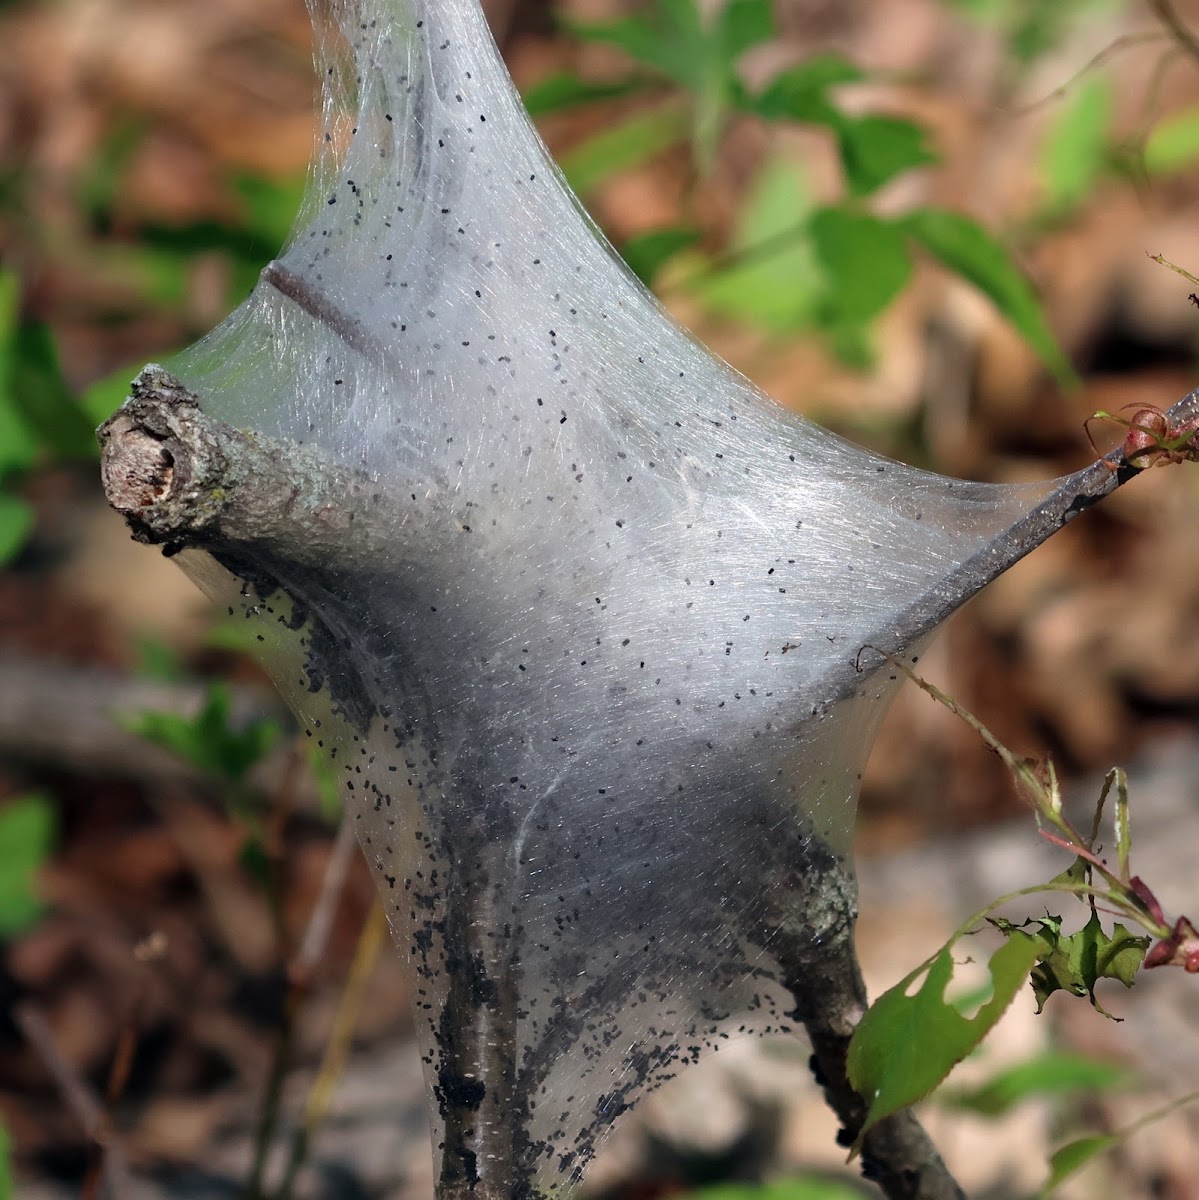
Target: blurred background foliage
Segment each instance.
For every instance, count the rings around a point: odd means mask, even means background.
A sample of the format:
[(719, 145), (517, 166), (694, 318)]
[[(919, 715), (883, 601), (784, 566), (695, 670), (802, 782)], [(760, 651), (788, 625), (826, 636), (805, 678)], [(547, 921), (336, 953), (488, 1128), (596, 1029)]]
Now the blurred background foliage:
[[(99, 496), (93, 427), (119, 404), (136, 369), (197, 339), (243, 298), (286, 236), (301, 195), (314, 131), (309, 29), (300, 0), (11, 0), (0, 7), (0, 759), (0, 1106), (21, 1168), (45, 1195), (76, 1194), (96, 1173), (95, 1139), (62, 1104), (20, 1014), (42, 1013), (72, 1069), (103, 1094), (137, 1168), (178, 1174), (239, 1128), (261, 1147), (282, 1129), (286, 1075), (317, 1058), (370, 902), (370, 881), (351, 865), (322, 960), (299, 989), (289, 967), (336, 855), (336, 809), (246, 653), (240, 630), (216, 622), (168, 564), (130, 544)], [(526, 102), (563, 170), (633, 270), (675, 315), (782, 402), (878, 450), (949, 473), (1011, 481), (1059, 474), (1089, 459), (1081, 421), (1098, 408), (1169, 403), (1196, 384), (1196, 318), (1180, 280), (1146, 261), (1150, 251), (1199, 268), (1199, 45), (1199, 3), (1103, 0), (494, 0), (487, 12)], [(1199, 701), (1199, 558), (1194, 552), (1195, 487), (1179, 473), (1153, 472), (996, 585), (956, 621), (927, 664), (1010, 745), (1052, 750), (1067, 776), (1079, 776), (1165, 736), (1191, 736)], [(1014, 809), (1001, 773), (970, 735), (906, 697), (889, 720), (865, 786), (862, 851), (879, 852), (1003, 818)], [(1045, 1048), (947, 1096), (943, 1106), (993, 1119), (1033, 1096), (1056, 1107), (1047, 1127), (1101, 1094), (1122, 1072), (1077, 1050)], [(613, 1195), (648, 1195), (788, 1162), (777, 1127), (769, 1149), (730, 1157), (679, 1148), (652, 1130)], [(406, 1026), (403, 976), (383, 956), (356, 1036), (365, 1046)], [(857, 1184), (815, 1177), (761, 1189), (727, 1182), (701, 1193), (715, 1200), (842, 1200)], [(420, 1195), (422, 1167), (407, 1166), (379, 1195)], [(243, 1179), (263, 1175), (262, 1155), (232, 1148)], [(0, 1199), (13, 1187), (0, 1141)], [(168, 948), (138, 956), (154, 933)]]

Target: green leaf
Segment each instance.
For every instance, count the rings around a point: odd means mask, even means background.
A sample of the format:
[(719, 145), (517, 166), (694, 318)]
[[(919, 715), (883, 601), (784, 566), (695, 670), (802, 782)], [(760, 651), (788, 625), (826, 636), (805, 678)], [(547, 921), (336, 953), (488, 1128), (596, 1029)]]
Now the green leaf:
[(185, 760), (214, 775), (239, 783), (251, 768), (265, 756), (279, 736), (279, 729), (273, 722), (265, 719), (253, 721), (241, 728), (234, 728), (230, 718), (230, 696), (227, 688), (219, 684), (212, 684), (200, 713), (190, 718), (171, 713), (147, 712), (122, 718), (122, 723), (131, 731), (170, 750)]
[(272, 864), (262, 837), (255, 831), (249, 829), (239, 849), (238, 856), (239, 864), (246, 874), (269, 893), (272, 886)]
[(178, 652), (173, 646), (153, 635), (145, 634), (137, 637), (135, 648), (137, 661), (136, 673), (141, 678), (167, 682), (181, 682), (187, 678), (187, 670)]
[(11, 1159), (11, 1141), (3, 1122), (0, 1122), (0, 1200), (14, 1200), (16, 1194)]
[(531, 116), (540, 117), (599, 101), (628, 95), (643, 86), (640, 81), (633, 80), (616, 83), (600, 83), (584, 81), (571, 72), (561, 72), (550, 75), (527, 89), (523, 95), (524, 106)]
[(78, 398), (77, 403), (90, 424), (99, 425), (119, 409), (130, 393), (132, 380), (140, 369), (139, 367), (124, 367), (94, 382), (85, 389)]
[[(948, 946), (874, 1001), (855, 1031), (848, 1052), (847, 1066), (850, 1083), (870, 1104), (862, 1134), (880, 1120), (928, 1095), (984, 1038), (1009, 1006), (1017, 991), (1023, 986), (1038, 955), (1040, 944), (1034, 937), (1010, 938), (991, 956), (988, 964), (993, 986), (991, 997), (972, 1018), (965, 1017), (944, 999), (953, 971), (952, 947)], [(922, 980), (914, 993), (910, 994), (913, 985)]]
[(772, 0), (729, 0), (719, 11), (716, 34), (725, 63), (731, 68), (738, 58), (753, 46), (769, 40), (774, 36), (776, 31)]
[(601, 43), (616, 46), (636, 61), (668, 75), (674, 76), (674, 58), (667, 43), (667, 36), (654, 25), (638, 18), (624, 18), (601, 24), (567, 22), (567, 30), (581, 41)]
[(35, 459), (37, 448), (36, 440), (17, 407), (13, 387), (13, 373), (16, 354), (16, 341), (19, 327), (20, 281), (17, 275), (9, 270), (0, 270), (0, 477), (10, 471), (28, 469)]
[(815, 57), (776, 75), (759, 96), (747, 101), (750, 108), (766, 120), (789, 120), (835, 126), (841, 121), (841, 115), (828, 96), (829, 90), (838, 85), (858, 81), (865, 77), (859, 69), (842, 57), (830, 54)]
[(732, 244), (737, 256), (732, 265), (709, 274), (696, 288), (704, 303), (715, 312), (758, 324), (769, 331), (784, 333), (811, 326), (825, 284), (814, 255), (807, 227), (812, 201), (799, 168), (779, 157), (768, 162), (759, 174), (739, 214)]
[(1039, 171), (1048, 210), (1055, 215), (1071, 211), (1087, 198), (1108, 161), (1108, 133), (1112, 110), (1112, 94), (1109, 82), (1104, 77), (1095, 77), (1072, 93), (1049, 130), (1039, 153)]
[(834, 1179), (827, 1179), (814, 1176), (808, 1176), (774, 1181), (764, 1184), (723, 1183), (699, 1188), (686, 1194), (689, 1200), (862, 1200), (863, 1193), (860, 1189)]
[(1063, 1145), (1050, 1158), (1050, 1175), (1038, 1196), (1042, 1199), (1049, 1196), (1061, 1182), (1084, 1166), (1094, 1158), (1124, 1142), (1140, 1130), (1199, 1100), (1199, 1091), (1193, 1091), (1180, 1096), (1145, 1114), (1113, 1133), (1088, 1136)]
[(1007, 1068), (977, 1087), (940, 1094), (939, 1099), (945, 1106), (974, 1112), (988, 1117), (1001, 1116), (1026, 1099), (1080, 1091), (1091, 1092), (1122, 1086), (1128, 1082), (1128, 1072), (1113, 1064), (1066, 1052), (1048, 1051), (1034, 1058)]
[(560, 164), (572, 188), (581, 196), (588, 194), (611, 175), (639, 166), (670, 147), (684, 140), (688, 133), (687, 115), (674, 103), (637, 113), (578, 145), (561, 158)]
[(1030, 283), (1014, 264), (1001, 244), (974, 221), (959, 213), (925, 207), (902, 218), (902, 225), (913, 239), (948, 267), (983, 292), (1022, 335), (1063, 386), (1077, 386), (1078, 378), (1050, 330)]
[(1112, 1016), (1096, 1001), (1095, 988), (1099, 978), (1113, 978), (1130, 988), (1152, 939), (1147, 936), (1134, 936), (1123, 924), (1115, 923), (1110, 937), (1103, 929), (1097, 912), (1092, 912), (1087, 924), (1073, 935), (1061, 934), (1061, 917), (1032, 918), (1019, 927), (999, 918), (992, 919), (992, 924), (1007, 936), (1023, 932), (1029, 925), (1037, 929), (1036, 936), (1044, 945), (1038, 966), (1032, 970), (1030, 978), (1040, 1013), (1049, 996), (1060, 989), (1077, 996), (1087, 996), (1094, 1007), (1105, 1016)]
[(686, 227), (674, 227), (654, 230), (631, 238), (621, 247), (621, 255), (628, 266), (646, 286), (650, 286), (657, 273), (667, 261), (682, 250), (695, 244), (701, 236), (697, 229)]
[(857, 196), (868, 196), (898, 175), (910, 169), (936, 162), (938, 157), (926, 146), (926, 131), (907, 119), (877, 114), (853, 118), (841, 118), (837, 125), (838, 143), (847, 185), (851, 194)]
[(809, 222), (809, 230), (816, 258), (823, 268), (828, 282), (828, 291), (822, 307), (824, 316), (832, 326), (862, 326), (884, 309), (907, 283), (912, 270), (903, 230), (896, 225), (867, 213), (854, 211), (841, 207), (826, 207), (815, 212)]
[[(307, 183), (306, 174), (299, 174), (279, 179), (256, 173), (245, 173), (233, 176), (231, 183), (246, 209), (244, 232), (262, 243), (262, 251), (269, 255), (275, 255), (286, 241), (302, 203)], [(253, 256), (259, 260), (262, 256), (261, 251)], [(241, 247), (233, 247), (236, 253)]]
[(1162, 120), (1150, 131), (1143, 153), (1144, 168), (1151, 174), (1168, 174), (1184, 170), (1199, 159), (1199, 104), (1182, 110)]
[(342, 801), (340, 791), (340, 780), (326, 752), (316, 745), (314, 741), (308, 744), (308, 756), (316, 786), (322, 814), (332, 822), (340, 816), (342, 809)]
[(54, 812), (49, 799), (38, 794), (29, 794), (9, 802), (0, 808), (0, 937), (10, 938), (28, 928), (44, 907), (33, 891), (34, 876), (48, 856), (52, 846), (55, 832)]
[(50, 329), (42, 322), (27, 322), (20, 327), (12, 344), (13, 353), (10, 380), (13, 400), (21, 416), (40, 444), (59, 458), (93, 459), (98, 453), (94, 430), (77, 405), (61, 371), (58, 352)]
[(17, 497), (0, 492), (0, 565), (10, 561), (24, 546), (34, 526), (34, 512), (26, 502)]
[(37, 447), (36, 442), (26, 423), (7, 395), (0, 391), (0, 478), (12, 471), (27, 470), (35, 460)]
[(127, 117), (118, 121), (116, 125), (97, 146), (89, 162), (78, 178), (78, 196), (81, 207), (95, 224), (105, 229), (111, 222), (111, 215), (129, 167), (139, 146), (144, 140), (147, 123)]
[(1046, 1196), (1068, 1177), (1076, 1172), (1098, 1155), (1111, 1149), (1119, 1143), (1120, 1137), (1116, 1134), (1087, 1136), (1066, 1144), (1053, 1153), (1050, 1159), (1050, 1175), (1040, 1195)]

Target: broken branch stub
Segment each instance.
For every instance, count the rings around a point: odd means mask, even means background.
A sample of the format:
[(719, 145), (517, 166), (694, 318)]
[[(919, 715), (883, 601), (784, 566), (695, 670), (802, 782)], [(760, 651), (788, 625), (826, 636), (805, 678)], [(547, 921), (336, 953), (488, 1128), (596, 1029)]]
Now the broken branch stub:
[(231, 551), (253, 546), (305, 565), (333, 567), (344, 560), (350, 545), (357, 564), (383, 548), (396, 515), (385, 510), (394, 499), (367, 475), (337, 465), (319, 451), (238, 429), (203, 414), (197, 396), (162, 366), (149, 363), (132, 383), (131, 395), (124, 406), (99, 428), (102, 482), (111, 505), (125, 517), (136, 541), (163, 546), (168, 554), (187, 546)]

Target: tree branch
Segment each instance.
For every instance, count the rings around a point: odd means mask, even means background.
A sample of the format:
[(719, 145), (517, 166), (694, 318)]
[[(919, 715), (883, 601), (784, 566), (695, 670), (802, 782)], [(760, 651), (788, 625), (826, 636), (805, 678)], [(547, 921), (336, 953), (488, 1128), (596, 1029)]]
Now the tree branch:
[[(249, 560), (260, 555), (311, 566), (359, 568), (364, 561), (396, 551), (390, 540), (406, 506), (378, 482), (327, 462), (314, 450), (240, 431), (204, 416), (197, 397), (159, 366), (149, 366), (138, 376), (130, 402), (101, 429), (104, 483), (111, 503), (124, 514), (138, 540), (163, 545), (168, 553), (192, 545)], [(829, 852), (821, 867), (803, 871), (807, 879), (769, 890), (801, 899), (789, 912), (769, 913), (760, 935), (784, 965), (784, 982), (796, 1002), (793, 1017), (805, 1026), (813, 1045), (813, 1068), (849, 1144), (861, 1129), (867, 1105), (849, 1086), (845, 1068), (847, 1044), (868, 1002), (852, 941), (857, 899), (851, 869)], [(1063, 480), (1045, 501), (964, 564), (948, 574), (870, 642), (900, 651), (1070, 520), (1138, 473), (1123, 463), (1118, 452)], [(892, 1200), (959, 1200), (961, 1191), (916, 1119), (907, 1111), (882, 1122), (864, 1138), (863, 1169)], [(1199, 413), (1199, 392), (1194, 392), (1169, 411), (1173, 424)], [(860, 682), (848, 662), (828, 681), (840, 690), (852, 690)], [(272, 276), (271, 282), (288, 291), (290, 279)], [(338, 323), (341, 314), (322, 312), (319, 319)], [(311, 296), (292, 297), (311, 312)], [(510, 1097), (512, 1079), (500, 1092)]]
[[(945, 576), (882, 629), (862, 640), (862, 646), (876, 646), (898, 656), (930, 630), (936, 627), (981, 590), (1081, 514), (1141, 472), (1127, 464), (1120, 449), (1063, 479), (1048, 497), (974, 555)], [(1171, 429), (1199, 416), (1199, 388), (1182, 398), (1165, 413)], [(843, 690), (853, 690), (853, 681), (843, 676), (837, 681)]]

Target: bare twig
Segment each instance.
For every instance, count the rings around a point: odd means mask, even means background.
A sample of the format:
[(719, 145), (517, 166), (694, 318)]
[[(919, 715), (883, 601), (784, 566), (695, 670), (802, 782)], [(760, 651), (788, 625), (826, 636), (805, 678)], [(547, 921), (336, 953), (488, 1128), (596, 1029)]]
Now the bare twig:
[[(385, 913), (381, 904), (376, 902), (368, 913), (342, 993), (320, 1067), (308, 1095), (301, 1123), (295, 1134), (283, 1181), (275, 1195), (275, 1200), (290, 1200), (297, 1175), (305, 1160), (315, 1131), (327, 1113), (336, 1084), (341, 1075), (361, 1009), (365, 991), (385, 940), (387, 928)], [(340, 829), (350, 831), (345, 845), (353, 846), (351, 822), (345, 821)], [(332, 872), (332, 860), (325, 876), (327, 885)], [(312, 933), (316, 912), (309, 928)]]
[[(862, 645), (873, 645), (888, 653), (899, 654), (928, 630), (937, 626), (969, 599), (1075, 518), (1141, 472), (1123, 462), (1121, 450), (1117, 450), (1063, 480), (1041, 504), (990, 541), (985, 548), (949, 573), (878, 632), (864, 639)], [(1165, 413), (1172, 429), (1199, 415), (1199, 389), (1186, 395)], [(838, 684), (848, 687), (848, 678), (838, 671)]]
[(66, 1104), (79, 1123), (84, 1134), (103, 1156), (103, 1175), (110, 1196), (116, 1200), (132, 1194), (132, 1179), (124, 1153), (112, 1130), (103, 1104), (88, 1084), (58, 1050), (52, 1031), (46, 1021), (34, 1006), (28, 1003), (21, 1003), (14, 1008), (14, 1019), (27, 1040), (39, 1054), (55, 1082)]
[(1174, 9), (1171, 0), (1148, 0), (1149, 6), (1177, 44), (1193, 59), (1199, 62), (1199, 40), (1187, 27)]
[(317, 965), (324, 956), (333, 921), (356, 845), (352, 820), (348, 812), (343, 815), (327, 861), (319, 895), (311, 913), (303, 937), (288, 967), (289, 979), (307, 986)]

